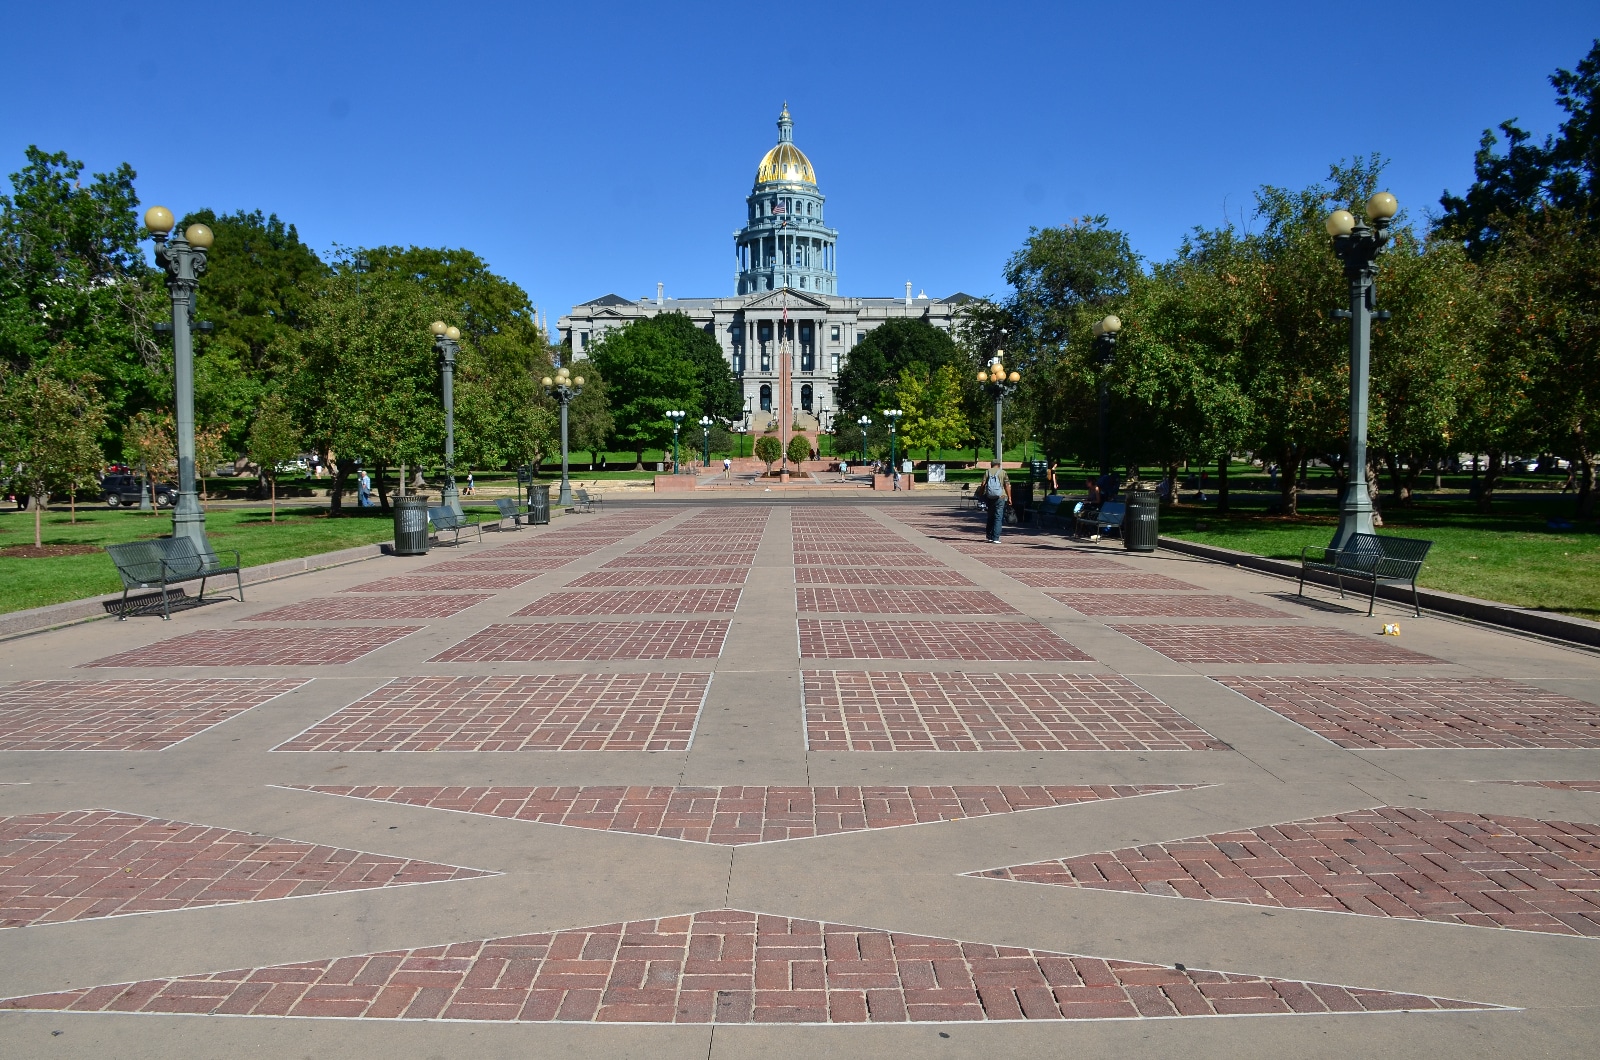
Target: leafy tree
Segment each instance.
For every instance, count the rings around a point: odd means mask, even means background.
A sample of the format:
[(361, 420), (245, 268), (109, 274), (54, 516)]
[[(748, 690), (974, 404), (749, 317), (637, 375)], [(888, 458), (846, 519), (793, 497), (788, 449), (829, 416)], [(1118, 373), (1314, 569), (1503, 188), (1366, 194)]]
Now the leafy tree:
[(42, 548), (42, 514), (52, 490), (73, 490), (103, 461), (97, 440), (106, 420), (105, 406), (91, 385), (62, 377), (46, 365), (35, 365), (23, 372), (7, 372), (0, 380), (0, 422), (5, 425), (0, 436), (0, 460), (12, 470), (12, 482), (29, 497), (34, 513), (34, 548)]
[(763, 435), (754, 442), (754, 455), (766, 465), (767, 474), (771, 475), (773, 465), (783, 458), (784, 454), (781, 442), (775, 437), (771, 435)]
[(896, 405), (905, 412), (899, 426), (905, 450), (924, 449), (926, 457), (931, 460), (933, 450), (955, 447), (965, 441), (971, 433), (964, 407), (964, 383), (953, 364), (945, 364), (933, 370), (918, 374), (903, 368), (895, 393)]
[(301, 450), (301, 438), (300, 431), (288, 403), (281, 392), (274, 391), (264, 398), (247, 437), (247, 453), (269, 485), (271, 501), (271, 522), (276, 522), (276, 482), (278, 465), (292, 460)]
[(176, 430), (173, 416), (169, 413), (140, 412), (131, 419), (124, 432), (123, 451), (129, 461), (142, 467), (152, 482), (165, 481), (176, 465)]
[(921, 319), (893, 319), (871, 330), (851, 351), (840, 371), (836, 394), (839, 405), (838, 416), (852, 421), (863, 415), (880, 419), (883, 408), (892, 406), (902, 373), (908, 370), (919, 377), (946, 365), (966, 366), (966, 361), (949, 334)]
[(586, 380), (581, 393), (569, 403), (568, 414), (569, 448), (589, 452), (592, 471), (598, 453), (613, 433), (615, 421), (609, 406), (608, 388), (596, 365), (592, 361), (584, 360), (577, 369)]
[(202, 501), (208, 499), (207, 486), (207, 479), (209, 472), (226, 459), (231, 459), (226, 438), (229, 430), (229, 424), (222, 424), (197, 427), (194, 434), (196, 473), (200, 487), (200, 497)]
[(803, 434), (795, 434), (790, 439), (786, 453), (789, 462), (798, 467), (810, 458), (811, 450), (810, 438)]
[[(675, 408), (688, 412), (693, 419), (703, 415), (729, 419), (742, 413), (736, 386), (723, 385), (733, 378), (714, 340), (681, 314), (670, 313), (633, 322), (608, 334), (592, 349), (590, 357), (607, 383), (615, 438), (635, 452), (637, 469), (643, 469), (643, 449), (670, 443), (671, 427), (664, 413)], [(709, 353), (715, 352), (717, 370), (713, 371)]]

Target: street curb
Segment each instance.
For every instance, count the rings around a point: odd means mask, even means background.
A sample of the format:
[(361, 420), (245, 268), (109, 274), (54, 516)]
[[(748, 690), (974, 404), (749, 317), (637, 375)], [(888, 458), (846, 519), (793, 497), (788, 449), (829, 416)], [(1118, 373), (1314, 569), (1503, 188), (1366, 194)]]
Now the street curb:
[[(0, 641), (61, 627), (111, 617), (104, 608), (107, 601), (119, 601), (123, 595), (119, 592), (100, 596), (64, 602), (39, 608), (0, 614)], [(362, 561), (381, 555), (386, 543), (376, 543), (244, 568), (241, 573), (244, 584), (256, 584)], [(216, 579), (226, 586), (227, 578)]]
[[(1417, 595), (1423, 609), (1568, 642), (1600, 648), (1600, 623), (1540, 610), (1525, 608), (1419, 587)], [(1159, 546), (1167, 550), (1299, 581), (1301, 574), (1300, 564), (1163, 536), (1158, 539)], [(1378, 598), (1411, 606), (1411, 596), (1407, 589), (1390, 586), (1379, 586)], [(1319, 572), (1308, 572), (1305, 581), (1336, 589), (1338, 583), (1330, 576)]]

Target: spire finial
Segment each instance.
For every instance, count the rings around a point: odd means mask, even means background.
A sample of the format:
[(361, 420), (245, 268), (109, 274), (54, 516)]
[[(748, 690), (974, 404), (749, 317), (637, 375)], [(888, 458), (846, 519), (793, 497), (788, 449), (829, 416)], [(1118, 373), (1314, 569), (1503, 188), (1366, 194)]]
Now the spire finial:
[(779, 135), (780, 142), (792, 142), (792, 121), (785, 101), (778, 121)]

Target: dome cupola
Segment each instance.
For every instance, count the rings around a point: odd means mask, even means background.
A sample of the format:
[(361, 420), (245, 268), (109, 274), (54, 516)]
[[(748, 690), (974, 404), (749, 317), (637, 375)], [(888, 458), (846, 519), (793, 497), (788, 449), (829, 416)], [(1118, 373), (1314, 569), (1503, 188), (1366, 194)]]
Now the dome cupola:
[(785, 103), (777, 123), (779, 130), (779, 142), (765, 154), (759, 165), (755, 182), (757, 186), (774, 183), (816, 186), (817, 182), (814, 170), (808, 158), (793, 142), (792, 121)]

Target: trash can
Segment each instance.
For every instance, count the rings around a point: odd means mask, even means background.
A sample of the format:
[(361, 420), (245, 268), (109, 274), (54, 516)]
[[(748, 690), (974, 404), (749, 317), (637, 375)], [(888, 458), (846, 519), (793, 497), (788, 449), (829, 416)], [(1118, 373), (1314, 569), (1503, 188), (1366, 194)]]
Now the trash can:
[(1143, 480), (1128, 485), (1126, 492), (1126, 505), (1122, 531), (1122, 536), (1125, 549), (1130, 551), (1153, 552), (1157, 547), (1159, 532), (1159, 498), (1155, 483)]
[(394, 540), (394, 554), (403, 556), (422, 555), (428, 553), (429, 543), (427, 506), (425, 497), (413, 495), (393, 498)]
[(530, 525), (547, 525), (550, 521), (550, 486), (546, 484), (535, 484), (530, 486), (528, 513), (528, 521)]

